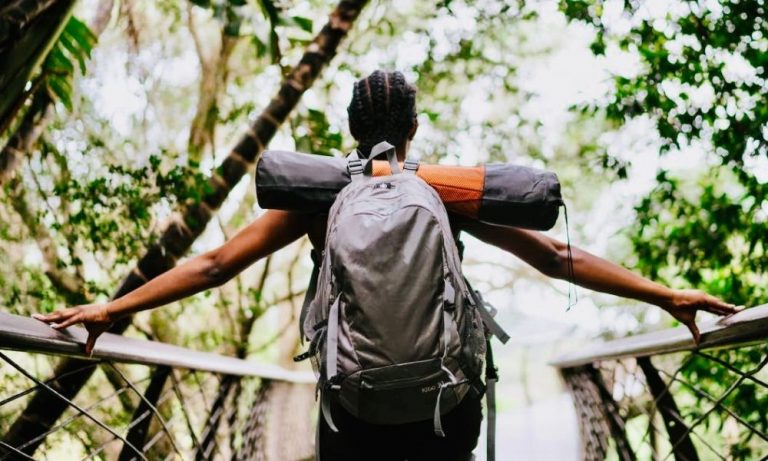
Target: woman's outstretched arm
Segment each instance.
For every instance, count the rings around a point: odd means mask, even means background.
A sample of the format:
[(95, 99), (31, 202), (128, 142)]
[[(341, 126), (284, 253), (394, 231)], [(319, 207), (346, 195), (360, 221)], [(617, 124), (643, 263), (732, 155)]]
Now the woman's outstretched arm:
[(139, 311), (155, 308), (222, 284), (256, 261), (286, 246), (306, 233), (308, 224), (308, 215), (274, 210), (266, 212), (220, 247), (192, 258), (155, 278), (133, 291), (120, 298), (101, 304), (83, 305), (56, 311), (47, 315), (35, 314), (35, 318), (51, 324), (55, 329), (62, 329), (77, 323), (83, 323), (89, 333), (85, 353), (91, 354), (96, 338), (120, 318)]
[[(675, 290), (645, 278), (625, 268), (573, 246), (571, 248), (574, 282), (582, 286), (598, 291), (635, 299), (659, 306), (689, 328), (697, 344), (700, 339), (700, 334), (695, 322), (696, 311), (701, 310), (720, 315), (729, 315), (739, 311), (735, 306), (699, 290)], [(514, 254), (544, 274), (554, 278), (567, 279), (569, 275), (567, 244), (538, 232), (516, 228), (497, 226), (474, 221), (462, 222), (462, 228), (479, 239)]]

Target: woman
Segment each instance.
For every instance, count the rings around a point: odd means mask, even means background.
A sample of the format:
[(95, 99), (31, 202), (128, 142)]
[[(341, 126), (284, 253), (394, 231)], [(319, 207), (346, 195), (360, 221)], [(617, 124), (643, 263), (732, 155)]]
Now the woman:
[[(307, 234), (315, 248), (323, 248), (326, 217), (270, 209), (220, 247), (191, 259), (121, 298), (106, 303), (80, 306), (34, 317), (61, 329), (82, 322), (89, 333), (85, 350), (90, 355), (97, 338), (119, 318), (140, 311), (160, 306), (222, 284), (253, 263)], [(368, 459), (395, 460), (468, 460), (480, 434), (481, 404), (478, 398), (466, 397), (459, 406), (443, 417), (446, 438), (435, 437), (431, 420), (403, 425), (377, 426), (357, 420), (337, 405), (332, 408), (333, 418), (340, 430), (332, 433), (321, 418), (320, 443), (323, 460)], [(416, 89), (407, 83), (401, 73), (377, 71), (354, 84), (353, 97), (348, 109), (350, 129), (363, 155), (367, 155), (376, 143), (385, 140), (396, 146), (397, 157), (403, 161), (418, 127), (415, 108)], [(575, 247), (572, 251), (572, 270), (576, 283), (587, 288), (635, 299), (659, 306), (689, 328), (697, 343), (700, 337), (694, 318), (698, 309), (724, 316), (735, 313), (736, 307), (698, 290), (674, 290), (648, 280), (623, 268)], [(481, 240), (514, 254), (541, 272), (553, 278), (567, 278), (569, 274), (567, 245), (538, 232), (515, 228), (496, 226), (475, 221), (454, 220), (454, 232), (466, 231)]]

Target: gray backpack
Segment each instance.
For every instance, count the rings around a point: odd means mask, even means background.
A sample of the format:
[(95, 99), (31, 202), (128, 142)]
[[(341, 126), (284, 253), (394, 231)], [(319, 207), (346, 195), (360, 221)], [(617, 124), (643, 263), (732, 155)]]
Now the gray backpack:
[[(296, 359), (311, 358), (318, 377), (322, 416), (331, 429), (337, 431), (330, 412), (330, 401), (335, 400), (355, 417), (374, 424), (396, 424), (433, 419), (435, 434), (444, 435), (440, 416), (456, 406), (468, 392), (484, 392), (481, 376), (490, 333), (496, 333), (503, 342), (508, 338), (494, 321), (481, 297), (471, 289), (462, 274), (459, 252), (450, 227), (447, 212), (436, 191), (416, 175), (419, 163), (407, 159), (401, 172), (392, 146), (384, 141), (373, 148), (369, 160), (351, 153), (348, 168), (352, 181), (338, 195), (329, 212), (325, 246), (316, 264), (320, 268), (313, 275), (301, 318), (302, 336), (310, 341), (308, 351)], [(372, 159), (386, 152), (393, 175), (372, 177)], [(492, 363), (486, 363), (492, 381), (496, 379)]]

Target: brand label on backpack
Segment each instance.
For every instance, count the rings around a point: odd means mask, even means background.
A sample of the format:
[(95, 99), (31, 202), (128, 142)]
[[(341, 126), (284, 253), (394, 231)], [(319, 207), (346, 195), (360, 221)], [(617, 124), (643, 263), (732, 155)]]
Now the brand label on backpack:
[(442, 384), (443, 383), (440, 383), (429, 386), (426, 386), (421, 388), (421, 392), (424, 393), (428, 393), (433, 392), (438, 390)]

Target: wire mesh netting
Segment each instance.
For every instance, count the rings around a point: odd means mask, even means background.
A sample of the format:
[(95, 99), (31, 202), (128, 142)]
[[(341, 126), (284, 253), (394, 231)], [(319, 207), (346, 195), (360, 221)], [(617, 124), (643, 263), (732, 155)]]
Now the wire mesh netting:
[[(48, 378), (53, 372), (50, 357), (32, 353), (0, 352), (0, 460), (39, 459), (49, 460), (92, 459), (149, 460), (229, 459), (236, 460), (292, 460), (311, 459), (314, 454), (313, 442), (314, 388), (309, 385), (167, 367), (117, 363), (106, 360), (84, 361), (78, 370)], [(51, 425), (40, 424), (41, 430), (34, 434), (15, 431), (14, 425), (28, 416), (28, 404), (35, 393), (47, 393), (57, 402), (67, 407), (63, 415)], [(68, 380), (77, 379), (77, 374), (96, 371), (85, 388), (72, 399), (64, 397)]]
[(755, 460), (768, 459), (768, 343), (734, 348), (669, 354), (647, 357), (597, 361), (592, 364), (560, 369), (572, 396), (579, 420), (582, 442), (583, 458), (587, 460), (632, 460)]

